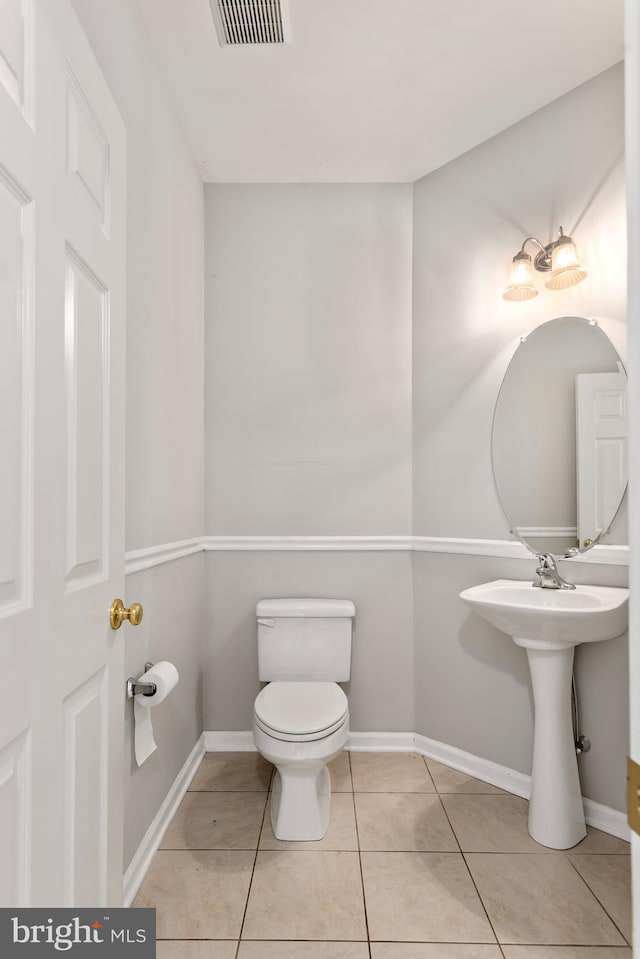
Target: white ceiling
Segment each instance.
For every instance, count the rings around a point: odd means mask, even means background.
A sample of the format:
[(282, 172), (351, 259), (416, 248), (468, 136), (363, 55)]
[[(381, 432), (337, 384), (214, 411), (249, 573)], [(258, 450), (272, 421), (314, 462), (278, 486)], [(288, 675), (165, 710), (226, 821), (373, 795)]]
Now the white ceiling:
[(623, 0), (288, 0), (292, 39), (287, 45), (220, 48), (208, 0), (136, 0), (205, 182), (356, 182), (413, 181), (497, 133), (616, 63), (623, 58)]

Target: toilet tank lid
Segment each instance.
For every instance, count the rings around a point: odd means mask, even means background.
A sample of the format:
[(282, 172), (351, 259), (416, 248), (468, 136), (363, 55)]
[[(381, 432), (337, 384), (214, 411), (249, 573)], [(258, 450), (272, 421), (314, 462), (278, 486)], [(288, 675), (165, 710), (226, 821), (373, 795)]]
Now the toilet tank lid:
[(355, 616), (355, 605), (351, 600), (337, 599), (300, 598), (276, 598), (272, 599), (261, 599), (256, 606), (256, 617), (266, 617), (270, 618), (283, 617), (329, 618), (351, 618)]

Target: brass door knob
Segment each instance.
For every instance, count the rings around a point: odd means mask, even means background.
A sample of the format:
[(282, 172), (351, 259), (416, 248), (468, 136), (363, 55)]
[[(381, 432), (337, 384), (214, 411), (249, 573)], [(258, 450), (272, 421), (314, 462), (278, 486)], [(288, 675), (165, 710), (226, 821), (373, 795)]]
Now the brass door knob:
[(583, 548), (586, 548), (592, 545), (594, 539), (590, 538), (586, 538), (583, 542)]
[(125, 607), (123, 601), (118, 598), (113, 601), (110, 611), (110, 625), (113, 630), (118, 630), (122, 624), (124, 620), (128, 620), (133, 627), (139, 625), (143, 617), (143, 606), (139, 603), (134, 603), (128, 608)]

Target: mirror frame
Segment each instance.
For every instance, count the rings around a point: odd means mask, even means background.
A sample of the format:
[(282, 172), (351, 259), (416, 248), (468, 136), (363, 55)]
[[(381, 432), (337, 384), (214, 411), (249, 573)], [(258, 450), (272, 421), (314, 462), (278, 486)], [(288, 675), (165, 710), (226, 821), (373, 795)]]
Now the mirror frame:
[[(503, 515), (507, 522), (510, 535), (523, 545), (533, 555), (541, 555), (542, 551), (534, 549), (520, 533), (517, 527), (513, 525), (507, 512), (496, 476), (494, 452), (494, 437), (496, 426), (496, 414), (501, 393), (512, 362), (519, 349), (533, 333), (542, 328), (563, 319), (579, 320), (591, 327), (596, 327), (607, 340), (617, 357), (618, 362), (628, 381), (628, 372), (625, 364), (616, 347), (600, 324), (597, 319), (571, 315), (554, 317), (534, 327), (526, 333), (519, 336), (517, 344), (509, 360), (501, 380), (493, 410), (490, 441), (491, 467), (494, 486)], [(556, 558), (578, 558), (600, 543), (603, 537), (607, 535), (620, 511), (628, 490), (628, 469), (627, 478), (617, 506), (608, 522), (606, 527), (599, 532), (588, 546), (577, 545), (566, 549), (563, 553), (553, 554)]]

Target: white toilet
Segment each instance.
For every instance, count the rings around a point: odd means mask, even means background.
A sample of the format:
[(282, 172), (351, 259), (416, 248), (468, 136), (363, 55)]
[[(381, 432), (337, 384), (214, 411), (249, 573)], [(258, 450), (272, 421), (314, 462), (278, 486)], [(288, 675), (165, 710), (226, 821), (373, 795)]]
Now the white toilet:
[(314, 599), (263, 599), (257, 603), (259, 679), (268, 683), (257, 696), (254, 706), (253, 735), (257, 750), (276, 767), (271, 802), (271, 821), (275, 837), (280, 840), (309, 841), (322, 839), (327, 832), (330, 814), (331, 786), (327, 764), (339, 754), (346, 744), (349, 733), (348, 699), (337, 683), (350, 679), (352, 627), (355, 608), (350, 600)]

